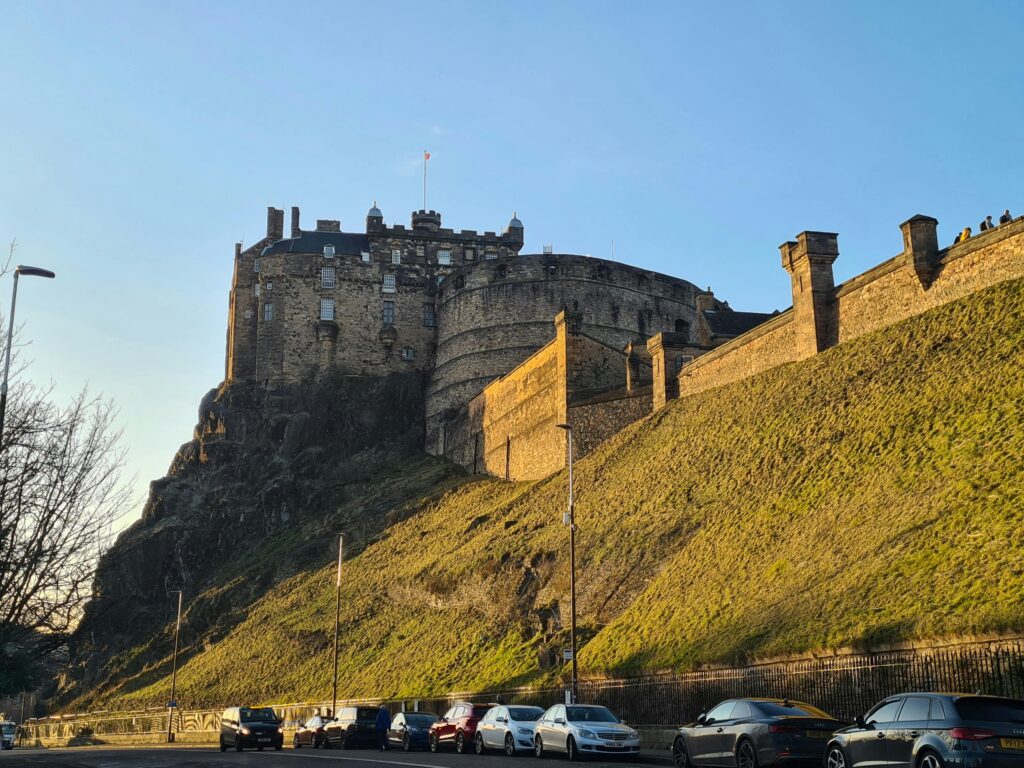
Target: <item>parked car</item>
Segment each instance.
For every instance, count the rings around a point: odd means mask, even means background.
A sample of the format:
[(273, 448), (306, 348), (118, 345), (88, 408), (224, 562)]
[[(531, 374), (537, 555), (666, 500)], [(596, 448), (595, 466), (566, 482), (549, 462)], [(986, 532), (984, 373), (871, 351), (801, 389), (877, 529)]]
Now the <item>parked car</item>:
[(640, 738), (638, 732), (623, 723), (607, 707), (592, 705), (570, 705), (558, 704), (548, 709), (537, 722), (534, 740), (534, 753), (539, 758), (550, 752), (564, 752), (571, 761), (588, 755), (601, 754), (638, 755), (640, 747)]
[(406, 752), (416, 748), (426, 748), (428, 744), (428, 737), (430, 728), (438, 719), (437, 714), (426, 712), (400, 712), (395, 715), (392, 720), (391, 728), (388, 732), (389, 745), (401, 746)]
[(432, 752), (437, 752), (444, 744), (454, 744), (456, 751), (461, 754), (467, 752), (475, 737), (477, 724), (494, 704), (474, 704), (466, 702), (459, 702), (450, 708), (441, 718), (431, 725), (428, 740), (429, 747)]
[(276, 750), (282, 750), (284, 736), (280, 720), (272, 708), (231, 707), (225, 710), (221, 718), (221, 730), (219, 738), (220, 751), (223, 752), (233, 746), (238, 752), (247, 747), (261, 751), (266, 747), (272, 747)]
[(879, 703), (853, 725), (836, 733), (828, 745), (825, 765), (829, 768), (855, 768), (859, 766), (881, 766), (925, 768), (1018, 768), (1024, 765), (1024, 700), (990, 696), (962, 694), (908, 693), (889, 697)]
[(477, 726), (474, 743), (476, 754), (482, 754), (488, 749), (503, 749), (507, 755), (514, 756), (520, 750), (532, 751), (536, 722), (545, 712), (540, 707), (511, 705), (513, 706), (495, 706), (488, 710)]
[(760, 698), (754, 699), (732, 699), (719, 703), (706, 714), (701, 714), (696, 721), (679, 729), (671, 747), (675, 768), (691, 768), (697, 766), (736, 766), (740, 768), (755, 768), (759, 766), (803, 764), (821, 766), (826, 753), (826, 747), (833, 733), (845, 725), (821, 710), (803, 702)]
[(327, 748), (336, 747), (343, 749), (358, 747), (378, 747), (375, 726), (379, 708), (373, 707), (345, 707), (338, 710), (336, 718), (324, 726), (324, 741), (323, 746)]
[(293, 736), (293, 747), (297, 749), (307, 746), (313, 748), (323, 747), (325, 742), (325, 737), (324, 730), (326, 726), (332, 719), (318, 714), (311, 717), (297, 729)]
[(0, 722), (0, 748), (7, 750), (13, 749), (16, 738), (17, 730), (17, 724), (12, 721), (6, 720)]

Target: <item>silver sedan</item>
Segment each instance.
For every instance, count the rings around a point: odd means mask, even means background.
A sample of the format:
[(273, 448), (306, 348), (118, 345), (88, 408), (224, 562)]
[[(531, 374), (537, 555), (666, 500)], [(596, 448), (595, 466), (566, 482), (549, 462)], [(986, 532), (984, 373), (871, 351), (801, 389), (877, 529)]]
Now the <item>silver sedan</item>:
[(539, 758), (550, 752), (564, 752), (571, 761), (588, 755), (601, 754), (638, 755), (640, 748), (640, 738), (638, 732), (623, 723), (607, 707), (592, 705), (565, 705), (559, 704), (548, 709), (537, 723), (534, 741), (534, 753)]
[(507, 755), (512, 756), (518, 751), (532, 751), (534, 747), (533, 742), (536, 722), (543, 714), (541, 707), (527, 706), (497, 706), (490, 709), (478, 724), (474, 745), (477, 754), (482, 754), (489, 749), (503, 749)]

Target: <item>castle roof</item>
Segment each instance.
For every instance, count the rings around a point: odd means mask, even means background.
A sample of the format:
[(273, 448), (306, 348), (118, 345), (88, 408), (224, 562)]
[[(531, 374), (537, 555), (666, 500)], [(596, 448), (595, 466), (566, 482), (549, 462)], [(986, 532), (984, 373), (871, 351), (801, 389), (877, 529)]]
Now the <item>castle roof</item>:
[(722, 337), (731, 337), (740, 335), (750, 330), (771, 318), (773, 314), (767, 313), (704, 310), (703, 314), (712, 335)]
[(365, 251), (369, 251), (369, 240), (365, 234), (330, 231), (303, 231), (296, 237), (279, 240), (262, 250), (263, 256), (285, 253), (322, 253), (325, 245), (334, 245), (336, 255), (359, 255)]

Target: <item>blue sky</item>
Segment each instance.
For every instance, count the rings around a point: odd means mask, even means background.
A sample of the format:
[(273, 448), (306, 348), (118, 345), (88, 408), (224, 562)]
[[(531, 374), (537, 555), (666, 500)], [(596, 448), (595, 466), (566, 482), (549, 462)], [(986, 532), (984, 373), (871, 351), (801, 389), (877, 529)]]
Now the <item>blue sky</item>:
[[(421, 152), (430, 149), (430, 203), (451, 227), (499, 230), (516, 210), (526, 225), (527, 253), (552, 242), (557, 250), (608, 257), (614, 240), (616, 258), (710, 286), (736, 309), (767, 311), (789, 305), (789, 289), (776, 246), (806, 228), (840, 232), (839, 281), (900, 251), (899, 222), (918, 212), (938, 217), (942, 243), (990, 213), (1024, 212), (1024, 58), (1019, 55), (1024, 6), (1014, 2), (428, 2), (0, 2), (0, 244), (18, 238), (17, 261), (57, 270), (56, 282), (25, 281), (18, 299), (35, 380), (55, 382), (63, 399), (85, 384), (117, 401), (140, 500), (149, 481), (163, 475), (178, 445), (189, 439), (200, 397), (221, 381), (233, 242), (252, 243), (264, 233), (266, 205), (301, 205), (304, 223), (339, 217), (344, 229), (358, 230), (374, 198), (388, 221), (404, 223), (421, 202)], [(0, 306), (7, 307), (10, 277), (0, 280)]]

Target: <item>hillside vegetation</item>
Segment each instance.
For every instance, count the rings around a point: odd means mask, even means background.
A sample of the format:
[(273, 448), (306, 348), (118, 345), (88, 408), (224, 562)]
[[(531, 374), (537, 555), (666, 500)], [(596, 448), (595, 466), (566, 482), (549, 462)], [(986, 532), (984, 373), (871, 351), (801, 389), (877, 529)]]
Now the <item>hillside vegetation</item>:
[[(576, 466), (582, 675), (622, 675), (842, 646), (869, 646), (888, 640), (1024, 629), (1024, 504), (1021, 467), (1024, 456), (1024, 282), (1014, 280), (804, 361), (678, 403), (622, 432)], [(568, 618), (567, 530), (560, 522), (567, 492), (565, 472), (534, 484), (469, 478), (398, 522), (344, 566), (342, 601), (341, 696), (412, 696), (533, 682), (559, 674), (548, 662), (567, 641), (559, 620)], [(177, 678), (182, 706), (241, 700), (296, 701), (329, 696), (334, 605), (333, 566), (325, 559), (268, 592), (223, 640), (205, 649), (191, 648)], [(166, 659), (145, 674), (113, 680), (92, 699), (134, 705), (167, 700)]]

